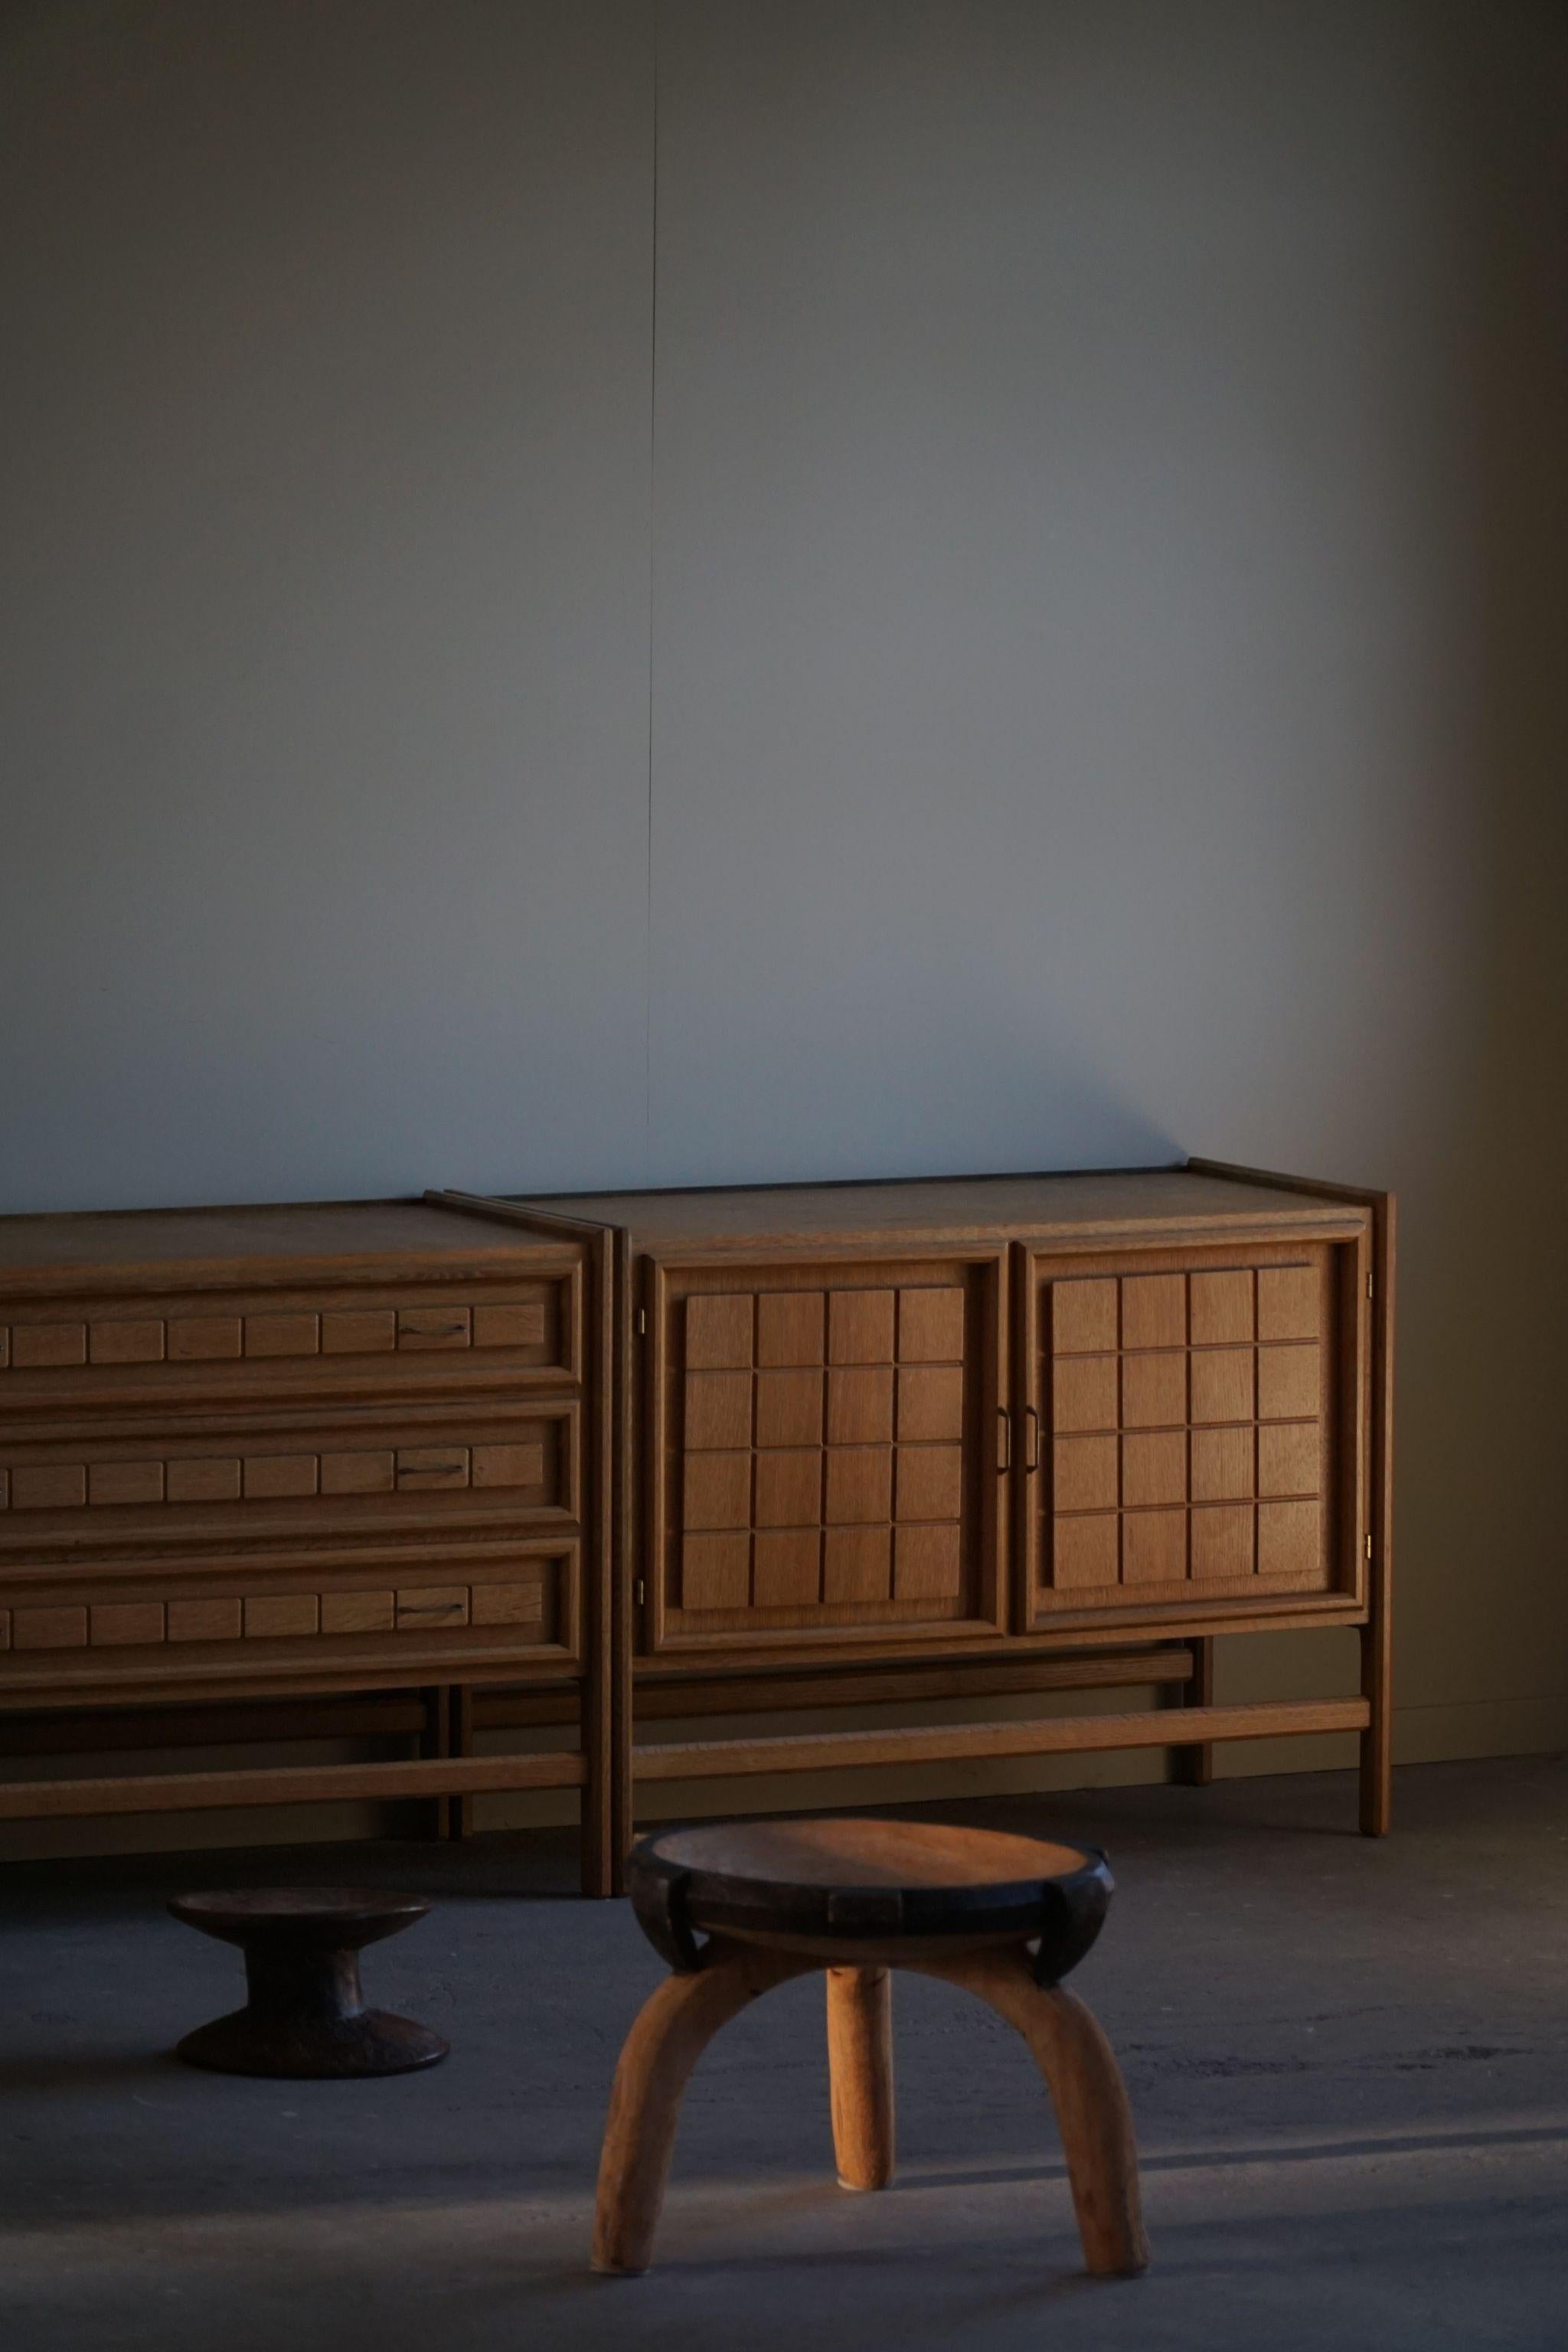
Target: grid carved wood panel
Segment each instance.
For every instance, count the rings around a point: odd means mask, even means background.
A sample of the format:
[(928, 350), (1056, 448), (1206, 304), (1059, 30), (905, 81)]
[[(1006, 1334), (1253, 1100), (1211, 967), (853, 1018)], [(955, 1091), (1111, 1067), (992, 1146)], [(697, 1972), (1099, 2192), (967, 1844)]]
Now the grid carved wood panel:
[(267, 1592), (202, 1598), (21, 1605), (0, 1612), (0, 1650), (37, 1651), (250, 1640), (284, 1640), (382, 1633), (420, 1633), (441, 1628), (505, 1626), (523, 1641), (545, 1639), (546, 1593), (541, 1570), (524, 1579), (472, 1585), (447, 1580), (377, 1590), (280, 1594)]
[(287, 1528), (369, 1536), (379, 1529), (468, 1517), (576, 1516), (578, 1483), (575, 1402), (543, 1402), (536, 1408), (501, 1407), (459, 1416), (334, 1417), (329, 1426), (235, 1425), (217, 1435), (196, 1424), (184, 1433), (21, 1442), (0, 1446), (0, 1562), (130, 1544), (165, 1544), (182, 1549), (231, 1537), (237, 1544), (272, 1543)]
[(1197, 1595), (1323, 1590), (1329, 1582), (1330, 1293), (1321, 1262), (1058, 1278), (1043, 1286), (1040, 1320), (1041, 1391), (1047, 1413), (1042, 1467), (1041, 1610), (1143, 1604), (1178, 1588)]
[(92, 1460), (58, 1460), (0, 1468), (0, 1512), (158, 1504), (184, 1505), (380, 1494), (521, 1488), (536, 1502), (558, 1501), (547, 1484), (547, 1446), (543, 1439), (531, 1443), (348, 1448), (326, 1452), (281, 1450)]
[(183, 1678), (193, 1671), (205, 1679), (331, 1673), (359, 1661), (417, 1669), (427, 1648), (447, 1660), (468, 1654), (521, 1662), (536, 1654), (571, 1655), (575, 1644), (578, 1572), (575, 1548), (524, 1543), (494, 1551), (491, 1565), (438, 1549), (421, 1557), (387, 1556), (356, 1573), (332, 1573), (296, 1561), (289, 1573), (242, 1570), (224, 1578), (105, 1575), (50, 1580), (26, 1593), (13, 1586), (0, 1597), (0, 1695), (29, 1689)]
[(389, 1287), (327, 1285), (268, 1293), (233, 1289), (184, 1293), (138, 1304), (122, 1297), (27, 1307), (0, 1299), (0, 1401), (37, 1412), (94, 1408), (106, 1402), (152, 1402), (315, 1393), (324, 1398), (381, 1392), (392, 1396), (577, 1382), (582, 1377), (584, 1339), (579, 1272), (566, 1268), (521, 1278), (413, 1285), (400, 1296)]
[(677, 1304), (679, 1429), (672, 1486), (672, 1603), (687, 1622), (716, 1613), (787, 1612), (791, 1622), (809, 1623), (817, 1611), (838, 1623), (862, 1611), (883, 1622), (901, 1609), (951, 1617), (963, 1609), (973, 1512), (970, 1507), (968, 1296), (963, 1281), (879, 1283), (850, 1276), (819, 1288), (705, 1291)]
[(506, 1302), (405, 1307), (378, 1305), (339, 1309), (138, 1315), (121, 1313), (96, 1318), (43, 1318), (0, 1328), (0, 1370), (55, 1370), (94, 1365), (137, 1365), (395, 1354), (425, 1351), (515, 1349), (543, 1358), (554, 1347), (558, 1316), (554, 1285), (530, 1285), (532, 1296)]

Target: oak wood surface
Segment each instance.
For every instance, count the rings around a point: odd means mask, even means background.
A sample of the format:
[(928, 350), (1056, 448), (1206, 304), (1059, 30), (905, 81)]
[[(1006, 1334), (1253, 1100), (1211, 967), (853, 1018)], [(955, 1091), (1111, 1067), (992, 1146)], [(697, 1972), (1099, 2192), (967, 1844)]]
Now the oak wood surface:
[[(601, 1670), (613, 1617), (605, 1557), (613, 1460), (607, 1349), (613, 1239), (554, 1218), (430, 1200), (0, 1220), (0, 1710), (307, 1694), (424, 1688), (426, 1757), (403, 1763), (32, 1781), (0, 1789), (0, 1816), (14, 1818), (433, 1793), (445, 1827), (458, 1828), (474, 1789), (582, 1786), (584, 1885), (605, 1892), (614, 1874), (616, 1830), (608, 1800), (611, 1732)], [(555, 1685), (572, 1673), (586, 1753), (574, 1759), (466, 1759), (467, 1685), (488, 1673)]]
[(166, 1284), (172, 1268), (201, 1284), (215, 1271), (242, 1280), (253, 1267), (261, 1280), (270, 1280), (277, 1269), (314, 1262), (351, 1278), (360, 1266), (386, 1259), (458, 1261), (479, 1267), (504, 1261), (513, 1254), (486, 1220), (411, 1199), (345, 1202), (223, 1206), (179, 1211), (53, 1213), (0, 1217), (0, 1285), (7, 1290), (75, 1286), (76, 1281), (114, 1276), (132, 1282), (141, 1275)]
[(645, 1429), (648, 1643), (657, 1654), (712, 1636), (759, 1649), (801, 1628), (907, 1626), (935, 1641), (957, 1622), (1000, 1632), (1005, 1620), (1005, 1530), (991, 1447), (1006, 1355), (1005, 1297), (999, 1250), (963, 1255), (914, 1254), (820, 1266), (808, 1262), (689, 1274), (655, 1268), (651, 1286)]
[[(1191, 1675), (1194, 1644), (1108, 1657), (1027, 1658), (1010, 1662), (845, 1671), (821, 1675), (761, 1675), (675, 1678), (639, 1690), (638, 1713), (644, 1720), (1006, 1696), (1108, 1686), (1162, 1685), (1180, 1693)], [(0, 1756), (70, 1755), (89, 1750), (253, 1745), (274, 1741), (413, 1737), (424, 1729), (426, 1712), (419, 1694), (387, 1690), (312, 1700), (287, 1697), (250, 1704), (54, 1710), (0, 1717)], [(575, 1723), (582, 1699), (574, 1682), (554, 1689), (537, 1682), (521, 1688), (458, 1686), (471, 1708), (470, 1734)]]
[[(926, 1727), (894, 1730), (785, 1735), (765, 1738), (639, 1744), (635, 1756), (637, 1778), (650, 1781), (759, 1772), (843, 1769), (949, 1759), (1107, 1751), (1173, 1745), (1172, 1717), (1166, 1711), (1078, 1717), (1047, 1721)], [(1262, 1703), (1192, 1709), (1183, 1716), (1183, 1740), (1217, 1740), (1364, 1730), (1370, 1719), (1369, 1702), (1361, 1698)]]
[(967, 1889), (1021, 1882), (1030, 1884), (1082, 1869), (1081, 1849), (1023, 1834), (930, 1822), (842, 1818), (780, 1820), (763, 1818), (663, 1832), (650, 1842), (661, 1858), (690, 1871), (759, 1884), (829, 1888)]
[[(637, 1413), (627, 1452), (639, 1481), (629, 1625), (644, 1649), (633, 1702), (649, 1718), (657, 1675), (679, 1664), (731, 1673), (837, 1658), (873, 1672), (914, 1643), (1018, 1656), (1027, 1643), (1058, 1654), (1127, 1634), (1209, 1643), (1220, 1633), (1346, 1623), (1366, 1627), (1365, 1755), (1384, 1754), (1385, 1639), (1374, 1623), (1382, 1570), (1363, 1541), (1378, 1482), (1363, 1280), (1380, 1244), (1381, 1207), (1365, 1193), (1190, 1163), (1174, 1169), (562, 1196), (538, 1205), (615, 1224), (637, 1270)], [(994, 1620), (984, 1621), (968, 1583), (971, 1538), (953, 1536), (928, 1519), (942, 1465), (911, 1460), (907, 1482), (878, 1448), (944, 1441), (936, 1391), (909, 1395), (892, 1337), (914, 1268), (984, 1248), (1010, 1268), (994, 1309), (1000, 1357), (994, 1389), (967, 1354), (942, 1374), (963, 1398), (965, 1482), (973, 1481), (991, 1412), (990, 1477), (964, 1487), (994, 1502)], [(801, 1746), (800, 1737), (715, 1744), (706, 1769), (759, 1771), (830, 1761), (1165, 1744), (1147, 1717), (1126, 1738), (1078, 1717), (1025, 1748), (992, 1748), (993, 1727), (942, 1727), (933, 1749), (889, 1733), (881, 1748)], [(1348, 1727), (1342, 1701), (1301, 1718), (1232, 1717), (1211, 1709), (1212, 1650), (1204, 1650), (1191, 1698), (1215, 1738)], [(1110, 1337), (1050, 1335), (1050, 1282), (1091, 1293), (1097, 1277), (1120, 1302)], [(807, 1312), (810, 1292), (860, 1320), (843, 1349)], [(632, 1748), (636, 1776), (675, 1777), (673, 1751), (644, 1741)], [(909, 1532), (900, 1578), (896, 1516), (900, 1491), (922, 1522)], [(1209, 1738), (1181, 1741), (1182, 1769), (1206, 1772)], [(811, 1510), (814, 1439), (825, 1448), (818, 1513)], [(1247, 1329), (1233, 1331), (1237, 1284), (1246, 1283)]]
[(637, 1248), (695, 1243), (792, 1244), (835, 1234), (868, 1242), (928, 1235), (1024, 1236), (1088, 1225), (1125, 1234), (1186, 1221), (1286, 1225), (1300, 1229), (1343, 1221), (1337, 1207), (1316, 1209), (1282, 1185), (1270, 1190), (1182, 1167), (1163, 1169), (634, 1192), (540, 1196), (532, 1205), (627, 1229)]
[(601, 2155), (592, 2255), (594, 2269), (609, 2274), (639, 2275), (649, 2264), (673, 2149), (680, 2097), (698, 2058), (717, 2032), (754, 2000), (778, 1984), (815, 1969), (814, 1958), (736, 1945), (699, 1972), (668, 1977), (649, 1997), (630, 2030), (617, 2063)]
[(109, 1816), (142, 1812), (201, 1811), (221, 1807), (270, 1806), (357, 1798), (374, 1800), (584, 1786), (586, 1768), (582, 1755), (576, 1752), (342, 1765), (242, 1769), (0, 1783), (0, 1820)]
[[(903, 1964), (981, 1998), (1021, 2034), (1041, 2070), (1057, 2115), (1087, 2269), (1097, 2276), (1131, 2276), (1148, 2267), (1150, 2250), (1142, 2218), (1135, 2140), (1124, 2085), (1109, 2043), (1090, 2011), (1069, 1990), (1037, 1984), (1022, 1945), (984, 1951), (896, 1948), (870, 1953), (857, 1970), (837, 1970), (831, 1948), (813, 1953), (714, 1940), (696, 1972), (671, 1975), (651, 1995), (630, 2031), (617, 2066), (601, 2158), (593, 2249), (594, 2268), (607, 2274), (637, 2275), (648, 2268), (668, 2174), (681, 2095), (700, 2053), (722, 2025), (771, 1988), (819, 1966), (830, 1970), (828, 1999), (835, 2099), (836, 2146), (847, 2186), (881, 2187), (892, 2176), (892, 2054), (885, 2038), (885, 1970)], [(833, 1988), (835, 1975), (858, 1979), (853, 1990)]]
[(1047, 2083), (1060, 2133), (1087, 2269), (1096, 2276), (1135, 2276), (1147, 2267), (1152, 2255), (1142, 2220), (1134, 2131), (1124, 2084), (1109, 2041), (1087, 2005), (1068, 1987), (1039, 1987), (1022, 1951), (1016, 1949), (916, 1958), (908, 1964), (982, 1998), (1024, 2037)]
[[(1215, 1703), (1215, 1644), (1212, 1638), (1200, 1638), (1190, 1644), (1191, 1670), (1187, 1683), (1176, 1686), (1175, 1697), (1182, 1709), (1212, 1706)], [(1202, 1742), (1179, 1747), (1173, 1751), (1173, 1778), (1182, 1784), (1199, 1787), (1211, 1785), (1214, 1772), (1212, 1744)]]
[[(1177, 1739), (1173, 1715), (638, 1746), (633, 1722), (689, 1715), (1143, 1682), (1169, 1689), (1173, 1666), (1089, 1658), (1108, 1645), (1345, 1622), (1363, 1628), (1363, 1826), (1387, 1827), (1393, 1209), (1383, 1195), (1192, 1162), (1179, 1169), (499, 1201), (452, 1192), (410, 1201), (0, 1220), (0, 1713), (437, 1687), (448, 1696), (511, 1679), (513, 1720), (577, 1722), (584, 1748), (585, 1885), (617, 1885), (640, 1777), (1163, 1744), (1191, 1752), (1214, 1738), (1348, 1727), (1340, 1701), (1287, 1718), (1195, 1706)], [(1113, 1346), (1094, 1343), (1092, 1319), (1050, 1352), (1040, 1267), (1089, 1293), (1108, 1277), (1123, 1301)], [(1264, 1273), (1300, 1262), (1339, 1268), (1312, 1335), (1282, 1322)], [(1254, 1269), (1256, 1328), (1232, 1340), (1222, 1297), (1232, 1261)], [(1068, 1484), (1107, 1437), (1118, 1454), (1116, 1491)], [(1237, 1500), (1226, 1488), (1237, 1431), (1252, 1433), (1254, 1489)], [(1097, 1510), (1122, 1526), (1114, 1585), (1091, 1540)], [(1048, 1584), (1035, 1565), (1047, 1527), (1066, 1568)], [(813, 1294), (823, 1302), (816, 1357), (800, 1347)], [(751, 1318), (746, 1364), (729, 1355), (738, 1307)], [(1192, 1284), (1179, 1335), (1170, 1274)]]
[(626, 1740), (621, 1726), (617, 1663), (623, 1644), (626, 1612), (617, 1526), (617, 1486), (621, 1472), (618, 1420), (619, 1238), (614, 1234), (560, 1215), (454, 1191), (426, 1196), (445, 1209), (468, 1216), (504, 1221), (539, 1237), (574, 1241), (583, 1250), (589, 1280), (584, 1316), (586, 1344), (585, 1421), (588, 1435), (585, 1486), (584, 1671), (581, 1697), (582, 1742), (587, 1766), (581, 1838), (584, 1892), (601, 1896), (619, 1891), (621, 1859), (629, 1832), (629, 1809), (619, 1781)]
[(891, 1972), (886, 1968), (829, 1967), (825, 1972), (831, 2117), (837, 2177), (841, 2187), (860, 2192), (880, 2189), (890, 2185), (896, 2167), (896, 2141)]
[(1362, 1633), (1362, 1688), (1370, 1708), (1361, 1759), (1361, 1825), (1363, 1835), (1386, 1835), (1392, 1818), (1393, 1713), (1392, 1649), (1394, 1385), (1397, 1208), (1392, 1192), (1349, 1186), (1316, 1179), (1289, 1177), (1217, 1160), (1194, 1159), (1188, 1166), (1205, 1176), (1248, 1184), (1271, 1193), (1282, 1190), (1325, 1202), (1353, 1202), (1366, 1208), (1371, 1217), (1371, 1252), (1365, 1271), (1370, 1279), (1371, 1359), (1365, 1521), (1371, 1542), (1367, 1619)]

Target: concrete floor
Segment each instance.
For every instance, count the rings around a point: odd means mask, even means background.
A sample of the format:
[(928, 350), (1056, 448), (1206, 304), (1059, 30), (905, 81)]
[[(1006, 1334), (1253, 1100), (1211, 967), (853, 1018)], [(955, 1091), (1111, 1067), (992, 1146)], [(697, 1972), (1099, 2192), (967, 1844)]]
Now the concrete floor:
[[(901, 2176), (886, 2196), (847, 2196), (833, 2184), (818, 1980), (784, 1987), (732, 2025), (709, 2053), (689, 2092), (656, 2270), (640, 2281), (598, 2281), (584, 2267), (598, 2135), (620, 2036), (661, 1969), (625, 1906), (573, 1900), (571, 1851), (558, 1836), (19, 1867), (6, 1874), (0, 1946), (0, 2071), (5, 2148), (0, 2318), (4, 2352), (244, 2352), (637, 2345), (640, 2352), (816, 2346), (1229, 2352), (1227, 2348), (1568, 2347), (1568, 1762), (1533, 1759), (1422, 1768), (1400, 1775), (1394, 1838), (1374, 1846), (1352, 1835), (1353, 1786), (1343, 1775), (1013, 1800), (932, 1811), (1105, 1843), (1121, 1884), (1104, 1938), (1075, 1980), (1121, 2051), (1138, 2122), (1155, 2267), (1139, 2283), (1082, 2279), (1059, 2152), (1037, 2077), (1005, 2027), (949, 1990), (912, 1977), (897, 1984)], [(376, 2084), (260, 2084), (195, 2074), (163, 2054), (186, 2027), (235, 2003), (239, 1958), (174, 1924), (160, 1906), (179, 1887), (300, 1880), (412, 1886), (438, 1897), (434, 1916), (366, 1958), (370, 1995), (449, 2032), (454, 2054), (431, 2073)]]

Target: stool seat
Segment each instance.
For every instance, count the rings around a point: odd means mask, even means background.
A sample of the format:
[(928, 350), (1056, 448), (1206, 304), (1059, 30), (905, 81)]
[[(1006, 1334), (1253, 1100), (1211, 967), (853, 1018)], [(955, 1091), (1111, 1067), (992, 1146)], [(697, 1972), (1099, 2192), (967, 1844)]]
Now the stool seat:
[(426, 1916), (432, 1906), (425, 1897), (363, 1888), (300, 1888), (285, 1887), (192, 1894), (173, 1898), (167, 1906), (174, 1916), (216, 1937), (248, 1947), (274, 1936), (297, 1946), (316, 1937), (333, 1948), (360, 1949)]
[(648, 2265), (668, 2168), (681, 2091), (700, 2053), (718, 2030), (771, 1988), (817, 1969), (825, 1972), (833, 2133), (840, 2185), (856, 2190), (885, 2189), (894, 2175), (894, 2117), (890, 1971), (901, 1967), (942, 1979), (982, 1999), (1020, 2033), (1043, 2073), (1058, 2114), (1087, 2266), (1097, 2276), (1132, 2276), (1147, 2264), (1131, 2115), (1116, 2059), (1092, 2014), (1060, 1980), (1089, 1949), (1103, 1923), (1114, 1883), (1100, 1850), (980, 1829), (903, 1821), (776, 1820), (669, 1831), (641, 1841), (627, 1862), (627, 1886), (641, 1927), (674, 1971), (648, 1999), (622, 2047), (603, 2145), (594, 2248), (595, 2268), (608, 2275), (636, 2275)]
[(178, 2044), (176, 2053), (185, 2063), (213, 2071), (280, 2078), (345, 2078), (407, 2072), (436, 2063), (448, 2053), (443, 2038), (415, 2021), (364, 2007), (357, 1956), (363, 1947), (397, 1932), (426, 1916), (432, 1906), (422, 1897), (363, 1888), (282, 1888), (191, 1894), (173, 1898), (167, 1907), (176, 1919), (244, 1949), (248, 1995), (245, 2007), (193, 2032)]
[(962, 1937), (968, 1947), (1038, 1938), (1035, 1967), (1039, 1982), (1058, 1982), (1086, 1955), (1103, 1923), (1113, 1883), (1102, 1852), (995, 1831), (908, 1821), (807, 1819), (721, 1824), (664, 1832), (640, 1842), (628, 1863), (627, 1886), (638, 1920), (656, 1948), (678, 1969), (699, 1965), (698, 1934), (713, 1935), (847, 1958), (856, 1943), (893, 1939), (907, 1958), (918, 1946)]

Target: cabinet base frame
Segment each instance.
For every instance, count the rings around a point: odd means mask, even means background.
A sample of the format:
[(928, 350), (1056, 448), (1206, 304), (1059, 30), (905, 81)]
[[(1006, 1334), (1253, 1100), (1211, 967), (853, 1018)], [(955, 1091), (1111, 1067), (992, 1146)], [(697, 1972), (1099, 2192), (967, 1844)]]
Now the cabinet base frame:
[[(633, 1749), (634, 1773), (642, 1782), (1016, 1756), (1086, 1753), (1173, 1745), (1172, 1711), (1155, 1709), (1032, 1722), (908, 1727), (900, 1729), (784, 1735), (763, 1738), (663, 1742), (639, 1745)], [(1195, 1706), (1182, 1711), (1182, 1732), (1195, 1742), (1367, 1731), (1373, 1711), (1364, 1696), (1347, 1699)]]
[(479, 1794), (538, 1789), (586, 1787), (588, 1760), (579, 1750), (520, 1756), (467, 1757), (334, 1766), (259, 1768), (0, 1783), (0, 1821), (197, 1811), (223, 1807), (268, 1806), (351, 1799), (431, 1798), (450, 1801)]

